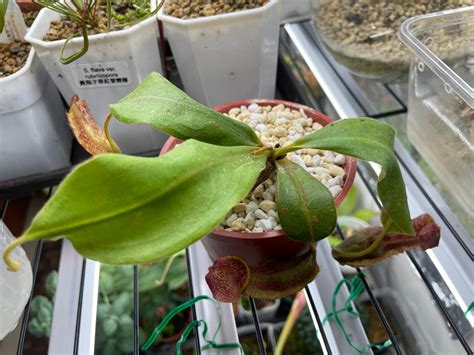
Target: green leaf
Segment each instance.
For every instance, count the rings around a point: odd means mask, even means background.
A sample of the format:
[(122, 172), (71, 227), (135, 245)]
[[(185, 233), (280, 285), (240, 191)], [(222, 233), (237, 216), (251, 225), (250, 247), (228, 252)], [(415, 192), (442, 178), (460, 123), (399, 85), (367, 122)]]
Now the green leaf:
[(221, 146), (261, 146), (262, 144), (252, 129), (247, 125), (231, 118), (225, 116), (199, 103), (192, 99), (168, 81), (158, 73), (152, 73), (133, 91), (117, 103), (110, 106), (112, 114), (122, 122), (130, 124), (142, 123), (149, 124), (156, 128), (182, 140), (193, 139)]
[(404, 182), (393, 150), (395, 132), (392, 127), (382, 122), (368, 118), (355, 118), (338, 121), (324, 127), (318, 131), (305, 136), (291, 145), (291, 149), (308, 148), (329, 150), (380, 164), (382, 168), (378, 184), (378, 194), (394, 228), (404, 233), (413, 235), (414, 231), (411, 223)]
[(8, 4), (9, 0), (2, 0), (0, 3), (0, 33), (2, 33), (4, 29), (5, 23), (5, 17), (8, 6)]
[[(265, 165), (266, 155), (252, 155), (253, 147), (220, 147), (190, 140), (183, 143), (162, 157), (146, 158), (112, 154), (98, 155), (76, 168), (63, 182), (53, 196), (38, 214), (25, 234), (9, 246), (10, 250), (15, 246), (27, 241), (42, 239), (56, 239), (63, 235), (70, 240), (78, 252), (87, 258), (110, 264), (131, 264), (152, 262), (180, 251), (207, 234), (222, 220), (231, 208), (248, 194)], [(14, 264), (5, 254), (4, 259)]]
[(291, 238), (307, 242), (315, 242), (328, 236), (335, 229), (337, 216), (333, 198), (329, 190), (320, 182), (309, 174), (302, 168), (296, 164), (286, 159), (277, 160), (277, 193), (276, 197), (278, 213), (281, 223), (283, 229)]

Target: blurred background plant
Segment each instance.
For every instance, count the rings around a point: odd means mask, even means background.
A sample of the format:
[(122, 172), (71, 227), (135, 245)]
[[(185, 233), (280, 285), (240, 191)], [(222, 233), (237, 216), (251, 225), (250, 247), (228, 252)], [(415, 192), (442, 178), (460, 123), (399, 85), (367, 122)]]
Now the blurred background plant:
[[(114, 355), (133, 352), (133, 266), (121, 266), (101, 265), (99, 281), (99, 293), (96, 324), (96, 343), (95, 348), (103, 355)], [(144, 343), (152, 331), (168, 312), (185, 301), (189, 298), (187, 283), (188, 278), (184, 254), (181, 252), (172, 257), (171, 263), (169, 258), (157, 263), (149, 265), (143, 265), (139, 267), (139, 280), (140, 344)], [(33, 298), (31, 305), (31, 313), (32, 317), (28, 325), (28, 332), (37, 337), (50, 337), (51, 327), (58, 273), (54, 271), (48, 275), (45, 284), (45, 295), (38, 295)], [(158, 343), (163, 344), (176, 341), (192, 317), (189, 312), (184, 312), (168, 325)]]

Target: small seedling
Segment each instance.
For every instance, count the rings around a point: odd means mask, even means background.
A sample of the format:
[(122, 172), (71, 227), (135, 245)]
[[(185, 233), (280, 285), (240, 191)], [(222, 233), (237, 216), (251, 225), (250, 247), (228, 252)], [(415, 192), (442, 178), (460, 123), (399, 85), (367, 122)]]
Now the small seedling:
[[(148, 18), (156, 14), (164, 3), (161, 0), (158, 5), (154, 10), (150, 10), (150, 2), (145, 0), (138, 1), (120, 0), (108, 0), (104, 1), (96, 0), (73, 0), (69, 1), (55, 0), (36, 0), (35, 2), (60, 14), (67, 17), (67, 19), (78, 25), (82, 33), (77, 33), (66, 40), (61, 50), (61, 55), (60, 60), (62, 64), (68, 64), (83, 56), (88, 51), (89, 45), (89, 31), (96, 33), (103, 33), (131, 26)], [(83, 36), (83, 46), (78, 52), (74, 53), (67, 57), (64, 57), (64, 50), (71, 39), (78, 36)], [(118, 23), (112, 29), (112, 20)], [(105, 26), (101, 18), (105, 16), (106, 20)]]

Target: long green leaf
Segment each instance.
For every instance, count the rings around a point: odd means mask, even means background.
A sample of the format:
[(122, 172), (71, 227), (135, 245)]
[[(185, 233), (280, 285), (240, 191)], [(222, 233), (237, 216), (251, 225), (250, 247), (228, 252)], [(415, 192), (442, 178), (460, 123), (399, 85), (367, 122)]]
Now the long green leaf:
[(2, 33), (4, 29), (5, 23), (5, 17), (8, 6), (8, 4), (9, 0), (2, 0), (0, 3), (0, 33)]
[(135, 90), (117, 103), (110, 106), (112, 114), (122, 122), (130, 124), (143, 123), (148, 124), (175, 137), (182, 139), (193, 139), (221, 146), (258, 146), (262, 144), (255, 133), (249, 126), (221, 114), (195, 101), (168, 81), (158, 73), (151, 73)]
[(192, 140), (188, 140), (160, 158), (145, 158), (113, 154), (98, 155), (78, 167), (66, 178), (57, 191), (35, 218), (31, 226), (17, 243), (44, 238), (52, 239), (63, 235), (70, 240), (78, 252), (88, 258), (111, 264), (124, 264), (152, 262), (181, 250), (207, 234), (224, 218), (228, 210), (247, 195), (265, 164), (265, 155), (252, 155), (253, 147), (219, 147)]
[(335, 229), (337, 216), (333, 198), (329, 190), (320, 182), (309, 174), (302, 168), (296, 164), (286, 159), (282, 159), (277, 162), (277, 208), (283, 230), (291, 237), (295, 239), (307, 242), (315, 242), (328, 236)]
[(392, 127), (382, 122), (368, 118), (355, 118), (338, 121), (326, 126), (320, 130), (305, 136), (291, 145), (291, 149), (308, 148), (329, 150), (380, 164), (382, 168), (378, 184), (378, 192), (386, 213), (390, 218), (392, 226), (389, 230), (394, 230), (413, 235), (414, 231), (411, 223), (404, 182), (395, 156), (393, 152), (395, 133)]

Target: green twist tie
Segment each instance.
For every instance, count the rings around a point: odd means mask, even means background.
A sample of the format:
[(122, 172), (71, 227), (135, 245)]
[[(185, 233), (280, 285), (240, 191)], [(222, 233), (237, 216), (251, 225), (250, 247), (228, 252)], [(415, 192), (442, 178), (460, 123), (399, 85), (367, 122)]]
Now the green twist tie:
[(465, 312), (464, 311), (464, 316), (467, 317), (468, 313), (473, 310), (474, 306), (474, 302), (471, 302), (469, 306)]
[(186, 328), (176, 344), (176, 355), (182, 355), (181, 348), (182, 344), (187, 340), (194, 327), (199, 328), (202, 324), (203, 326), (202, 336), (206, 344), (203, 349), (211, 348), (218, 349), (226, 349), (239, 348), (242, 355), (244, 354), (242, 346), (238, 343), (226, 343), (220, 344), (215, 341), (217, 335), (221, 328), (222, 322), (222, 316), (220, 307), (218, 302), (214, 299), (205, 295), (201, 295), (190, 300), (176, 307), (168, 313), (160, 324), (155, 328), (147, 341), (142, 347), (141, 351), (147, 351), (156, 341), (159, 335), (173, 318), (178, 314), (184, 310), (191, 307), (198, 302), (202, 300), (208, 300), (212, 302), (216, 308), (218, 313), (218, 326), (211, 339), (207, 339), (208, 327), (205, 321), (201, 320), (193, 320)]
[[(322, 322), (323, 326), (327, 323), (330, 318), (333, 318), (337, 326), (340, 330), (344, 337), (345, 342), (358, 353), (363, 354), (371, 349), (384, 350), (392, 346), (392, 343), (390, 339), (379, 343), (370, 343), (363, 348), (354, 345), (343, 325), (339, 317), (340, 312), (346, 312), (355, 316), (358, 317), (360, 316), (359, 312), (352, 306), (352, 302), (356, 300), (364, 291), (364, 285), (362, 281), (364, 274), (359, 271), (350, 281), (344, 278), (338, 282), (332, 296), (332, 311), (326, 315)], [(343, 285), (347, 285), (350, 293), (343, 307), (337, 311), (336, 304), (337, 297)]]

